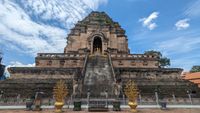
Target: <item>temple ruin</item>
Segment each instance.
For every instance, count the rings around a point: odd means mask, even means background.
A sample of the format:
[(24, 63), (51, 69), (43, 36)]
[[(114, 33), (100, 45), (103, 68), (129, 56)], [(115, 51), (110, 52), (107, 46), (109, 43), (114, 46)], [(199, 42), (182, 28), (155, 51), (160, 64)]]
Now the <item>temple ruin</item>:
[(200, 91), (198, 87), (190, 82), (182, 79), (181, 76), (183, 69), (179, 68), (162, 68), (159, 61), (160, 57), (156, 54), (131, 54), (128, 45), (128, 39), (125, 34), (125, 30), (120, 26), (118, 22), (113, 21), (105, 12), (92, 12), (81, 21), (78, 21), (67, 36), (67, 43), (63, 53), (38, 53), (35, 59), (36, 67), (10, 67), (9, 70), (11, 77), (8, 79), (0, 82), (0, 90), (4, 91), (7, 96), (14, 96), (19, 93), (23, 97), (28, 97), (32, 95), (37, 91), (41, 91), (45, 93), (46, 97), (52, 97), (52, 90), (57, 80), (61, 79), (66, 81), (70, 94), (78, 98), (86, 98), (89, 91), (91, 93), (91, 97), (98, 98), (103, 97), (104, 93), (108, 92), (108, 98), (115, 98), (122, 97), (124, 94), (123, 89), (126, 82), (131, 79), (137, 84), (141, 97), (151, 97), (155, 96), (155, 93), (162, 93), (162, 95), (168, 98), (172, 98), (174, 96), (182, 98), (188, 98), (187, 92), (195, 93), (195, 97), (200, 97)]

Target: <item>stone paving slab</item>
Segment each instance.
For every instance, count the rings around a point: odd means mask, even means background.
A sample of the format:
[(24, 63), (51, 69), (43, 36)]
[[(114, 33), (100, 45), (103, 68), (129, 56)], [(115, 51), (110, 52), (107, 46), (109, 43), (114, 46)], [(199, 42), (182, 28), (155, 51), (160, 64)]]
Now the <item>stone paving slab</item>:
[[(154, 109), (138, 109), (138, 113), (200, 113), (200, 109), (170, 109), (166, 110)], [(45, 109), (41, 111), (33, 111), (17, 110), (0, 110), (0, 113), (54, 113), (54, 110)], [(72, 109), (64, 109), (64, 112), (62, 113), (88, 113), (87, 109), (86, 111), (86, 109), (82, 111), (75, 111), (77, 112), (70, 110)], [(108, 112), (107, 113), (132, 113), (128, 110), (130, 109), (124, 109), (123, 111), (119, 112), (110, 111)], [(105, 113), (107, 112), (95, 112), (96, 113)], [(88, 112), (91, 113), (94, 113), (92, 112)]]
[[(200, 105), (167, 105), (167, 108), (174, 109), (199, 109), (200, 111)], [(13, 110), (20, 109), (24, 109), (27, 107), (24, 105), (18, 105), (8, 106), (4, 106), (0, 105), (0, 110), (13, 109)], [(143, 109), (158, 109), (161, 107), (158, 105), (138, 105), (138, 107), (136, 108)], [(47, 109), (52, 109), (55, 107), (53, 106), (44, 106), (43, 104), (42, 108)], [(124, 109), (128, 109), (131, 108), (127, 105), (121, 105), (121, 108)], [(69, 105), (65, 105), (63, 108), (69, 109), (67, 108), (73, 109), (73, 105), (67, 106)], [(87, 109), (88, 107), (87, 105), (83, 105), (81, 106), (83, 109)], [(108, 108), (112, 109), (112, 106), (109, 105)]]

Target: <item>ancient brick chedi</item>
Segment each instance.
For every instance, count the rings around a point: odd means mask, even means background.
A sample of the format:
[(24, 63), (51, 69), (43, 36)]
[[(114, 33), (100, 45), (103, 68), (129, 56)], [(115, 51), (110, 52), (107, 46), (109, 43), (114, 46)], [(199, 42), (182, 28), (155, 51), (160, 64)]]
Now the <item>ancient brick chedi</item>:
[(81, 21), (79, 21), (67, 36), (67, 43), (63, 53), (38, 53), (35, 59), (36, 67), (12, 67), (8, 69), (11, 75), (9, 79), (0, 82), (0, 89), (4, 91), (9, 97), (17, 94), (21, 94), (21, 96), (31, 96), (37, 91), (43, 91), (46, 96), (52, 96), (52, 90), (56, 81), (61, 79), (65, 80), (68, 85), (69, 91), (72, 94), (84, 97), (89, 90), (93, 96), (99, 97), (106, 91), (110, 97), (114, 95), (119, 96), (123, 94), (123, 87), (126, 82), (131, 79), (135, 81), (138, 86), (141, 96), (153, 96), (156, 91), (160, 91), (166, 96), (170, 96), (173, 94), (182, 97), (187, 97), (187, 91), (195, 92), (198, 97), (200, 91), (196, 86), (191, 83), (181, 79), (181, 75), (182, 69), (176, 68), (160, 68), (159, 55), (155, 54), (131, 54), (128, 45), (128, 39), (125, 32), (118, 23), (113, 21), (105, 12), (92, 12)]

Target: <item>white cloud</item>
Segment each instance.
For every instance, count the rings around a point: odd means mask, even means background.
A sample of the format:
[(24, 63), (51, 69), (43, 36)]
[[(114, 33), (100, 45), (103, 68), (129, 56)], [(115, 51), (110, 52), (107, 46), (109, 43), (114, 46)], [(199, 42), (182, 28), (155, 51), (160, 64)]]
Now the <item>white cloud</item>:
[(10, 73), (8, 72), (8, 68), (11, 67), (35, 67), (35, 63), (31, 64), (24, 64), (18, 61), (12, 61), (11, 60), (10, 65), (7, 65), (5, 70), (4, 75), (6, 77), (10, 77)]
[(177, 21), (175, 25), (178, 31), (179, 30), (187, 29), (190, 25), (188, 22), (189, 22), (189, 19), (183, 19), (178, 21)]
[(157, 48), (159, 48), (159, 50), (164, 51), (169, 54), (187, 53), (193, 51), (193, 50), (197, 50), (200, 49), (200, 47), (197, 45), (200, 45), (200, 37), (177, 37), (179, 38), (175, 38), (167, 40), (166, 40), (159, 42), (157, 42)]
[(180, 31), (181, 32), (174, 31), (174, 30), (161, 33), (158, 35), (153, 36), (147, 38), (151, 39), (157, 37), (162, 37), (159, 42), (157, 38), (155, 41), (157, 41), (153, 47), (154, 49), (162, 52), (164, 56), (166, 56), (171, 59), (171, 66), (174, 67), (179, 67), (184, 69), (187, 70), (192, 69), (190, 68), (194, 65), (198, 65), (200, 61), (199, 59), (200, 55), (200, 33), (198, 29), (196, 30), (192, 29), (194, 30)]
[[(68, 34), (64, 30), (57, 27), (53, 27), (48, 25), (40, 24), (37, 23), (31, 20), (29, 16), (17, 5), (11, 2), (5, 2), (4, 4), (0, 4), (0, 17), (2, 17), (0, 20), (0, 26), (1, 32), (0, 37), (1, 35), (1, 40), (4, 40), (6, 45), (12, 45), (14, 44), (16, 48), (20, 48), (21, 51), (30, 54), (34, 54), (38, 52), (41, 52), (46, 50), (47, 52), (50, 51), (55, 52), (60, 50), (65, 45), (65, 41), (64, 37)], [(47, 38), (46, 39), (42, 38), (42, 36), (46, 36)]]
[(12, 61), (9, 63), (11, 64), (6, 67), (34, 67), (35, 65), (35, 63), (31, 64), (24, 64), (18, 61)]
[(10, 77), (10, 73), (8, 71), (8, 66), (5, 68), (4, 75), (6, 78)]
[(107, 1), (109, 0), (20, 0), (21, 3), (25, 9), (27, 13), (35, 16), (40, 19), (48, 21), (51, 20), (59, 22), (59, 24), (66, 28), (74, 26), (73, 25), (73, 23), (75, 23), (79, 20), (83, 18), (84, 15), (88, 13), (92, 10), (96, 10), (100, 4), (107, 4)]
[(147, 17), (140, 19), (139, 18), (139, 22), (142, 22), (144, 27), (146, 27), (150, 30), (152, 30), (156, 28), (157, 26), (158, 25), (154, 22), (153, 21), (157, 18), (158, 18), (159, 13), (158, 12), (154, 12), (152, 13)]
[(199, 52), (200, 46), (199, 48), (200, 42), (200, 37), (191, 37), (187, 36), (189, 37), (180, 37), (163, 41), (159, 42), (156, 43), (156, 47), (158, 51), (164, 52), (164, 55), (169, 57), (171, 60), (171, 66), (176, 68), (178, 67), (182, 68), (186, 71), (190, 70), (193, 65), (198, 65), (199, 63), (199, 56), (200, 58)]
[[(163, 56), (170, 58), (171, 62), (171, 67), (173, 67), (178, 68), (176, 67), (182, 68), (188, 70), (194, 65), (198, 65), (200, 62), (200, 36), (200, 30), (197, 28), (190, 28), (192, 29), (178, 31), (173, 29), (168, 30), (166, 29), (159, 31), (159, 33), (157, 32), (148, 32), (147, 30), (143, 29), (139, 29), (133, 32), (132, 36), (136, 37), (134, 38), (130, 38), (129, 43), (130, 43), (129, 46), (134, 49), (130, 50), (135, 53), (135, 52), (139, 52), (140, 53), (143, 51), (152, 50), (156, 50), (162, 52)], [(136, 44), (131, 44), (131, 43), (135, 43)]]
[[(99, 1), (101, 0), (83, 0), (85, 1), (79, 0), (25, 0), (21, 0), (17, 2), (10, 0), (4, 0), (0, 2), (0, 42), (7, 50), (11, 49), (13, 50), (17, 50), (23, 53), (34, 55), (40, 52), (62, 52), (66, 44), (66, 38), (68, 30), (72, 27), (74, 23), (81, 19), (86, 15), (92, 10), (98, 9), (99, 4), (106, 4), (108, 0)], [(55, 22), (54, 25), (47, 21)]]
[(83, 0), (84, 3), (88, 5), (91, 9), (96, 10), (97, 10), (98, 6), (101, 4), (107, 4), (108, 0)]
[(197, 0), (195, 1), (191, 4), (189, 6), (184, 13), (188, 16), (193, 17), (199, 17), (200, 15), (200, 0)]
[(191, 56), (193, 55), (189, 56), (185, 55), (186, 56), (176, 57), (176, 59), (171, 60), (171, 65), (172, 63), (173, 67), (181, 67), (185, 70), (183, 71), (188, 71), (193, 67), (191, 66), (198, 65), (199, 65), (199, 61), (198, 63), (199, 59), (200, 56), (199, 55), (195, 56)]

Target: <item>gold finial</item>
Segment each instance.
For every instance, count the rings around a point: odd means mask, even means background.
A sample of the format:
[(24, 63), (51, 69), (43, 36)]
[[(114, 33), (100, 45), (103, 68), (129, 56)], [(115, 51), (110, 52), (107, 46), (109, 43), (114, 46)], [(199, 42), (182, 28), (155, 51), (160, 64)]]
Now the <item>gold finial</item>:
[(125, 91), (125, 95), (128, 97), (129, 101), (128, 105), (131, 107), (131, 111), (135, 113), (136, 112), (137, 112), (136, 108), (137, 106), (136, 99), (137, 101), (138, 94), (138, 90), (136, 84), (135, 85), (134, 81), (129, 80), (126, 85), (124, 91)]
[(64, 100), (68, 93), (68, 91), (65, 85), (64, 81), (61, 80), (57, 82), (53, 90), (54, 97), (56, 101), (55, 103), (56, 111), (54, 112), (58, 113), (61, 113), (62, 112), (62, 108), (64, 104)]

